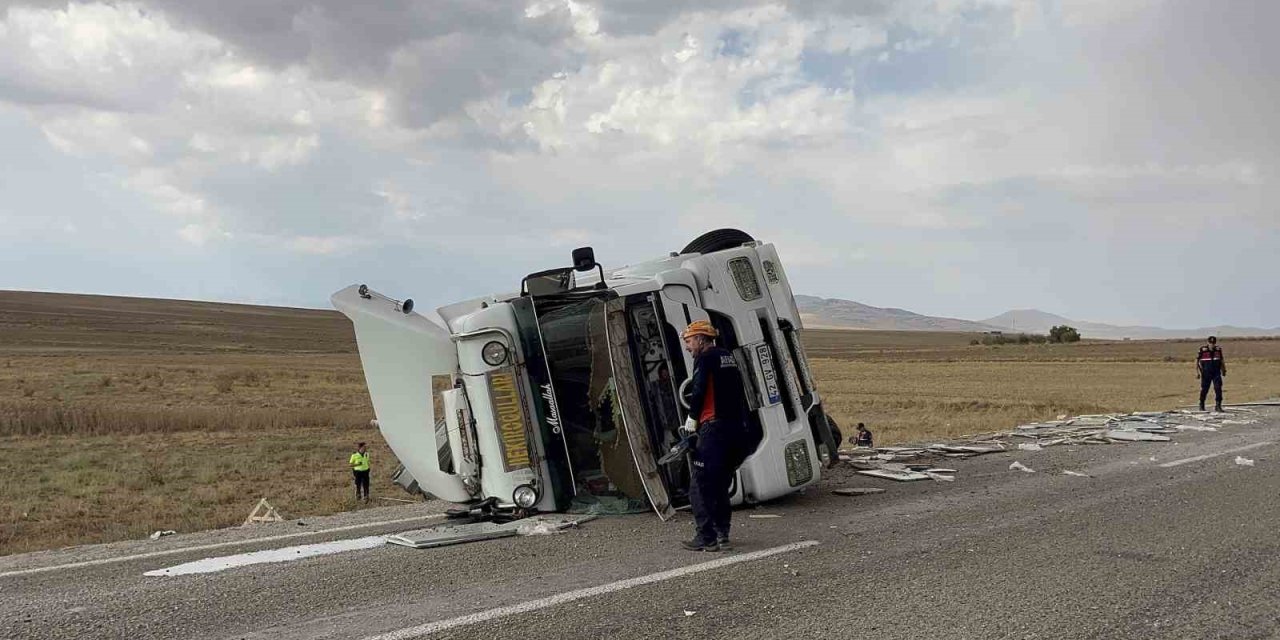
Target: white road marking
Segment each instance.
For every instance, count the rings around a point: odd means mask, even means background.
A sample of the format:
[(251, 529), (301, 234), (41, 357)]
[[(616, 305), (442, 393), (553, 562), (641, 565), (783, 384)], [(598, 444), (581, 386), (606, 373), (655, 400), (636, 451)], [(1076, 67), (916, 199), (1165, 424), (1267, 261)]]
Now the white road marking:
[(576, 590), (514, 605), (496, 608), (476, 613), (402, 629), (379, 635), (367, 637), (363, 640), (405, 640), (458, 627), (465, 626), (517, 614), (521, 614), (578, 600), (641, 586), (740, 563), (764, 558), (817, 545), (819, 541), (809, 540), (739, 555), (731, 555), (715, 560), (593, 587)]
[(1209, 459), (1228, 454), (1240, 452), (1257, 448), (1274, 444), (1272, 441), (1264, 441), (1222, 451), (1173, 461), (1157, 465), (1162, 468), (1168, 468)]
[(51, 566), (9, 571), (0, 573), (0, 578), (43, 573), (62, 570), (104, 565), (173, 555), (190, 552), (239, 546), (354, 530), (379, 526), (442, 518), (444, 514), (429, 515), (345, 526), (313, 531), (308, 531), (258, 538), (200, 545), (131, 555), (92, 560)]
[(386, 545), (386, 536), (370, 536), (358, 538), (264, 550), (220, 557), (206, 558), (170, 567), (144, 572), (145, 576), (159, 577), (218, 572), (234, 568), (256, 564), (286, 562), (323, 555), (374, 548)]

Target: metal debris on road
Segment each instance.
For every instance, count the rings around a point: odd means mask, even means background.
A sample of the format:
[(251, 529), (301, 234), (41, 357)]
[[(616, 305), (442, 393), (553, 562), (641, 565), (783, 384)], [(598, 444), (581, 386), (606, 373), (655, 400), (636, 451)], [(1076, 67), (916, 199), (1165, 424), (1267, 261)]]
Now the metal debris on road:
[(882, 488), (858, 487), (860, 488), (840, 488), (832, 491), (833, 495), (848, 496), (858, 496), (884, 493), (886, 490)]
[(1065, 475), (1077, 477), (1082, 477), (1089, 478), (1093, 477), (1091, 475), (1075, 471), (1069, 470), (1064, 470), (1063, 473)]
[(1169, 437), (1141, 430), (1110, 430), (1105, 433), (1105, 437), (1113, 440), (1124, 441), (1163, 442), (1168, 442), (1172, 440)]
[(888, 464), (880, 468), (864, 469), (858, 470), (857, 473), (868, 476), (892, 480), (902, 482), (924, 480), (931, 478), (927, 474), (903, 468), (891, 468)]
[(1022, 471), (1028, 473), (1035, 473), (1035, 471), (1019, 462), (1015, 461), (1010, 465), (1009, 470), (1015, 470)]
[[(954, 470), (933, 468), (930, 464), (905, 464), (909, 462), (943, 458), (966, 458), (993, 453), (1016, 451), (1037, 452), (1051, 446), (1099, 445), (1132, 442), (1171, 442), (1171, 435), (1189, 431), (1215, 432), (1224, 426), (1257, 424), (1257, 412), (1248, 408), (1230, 407), (1224, 412), (1203, 412), (1184, 410), (1157, 412), (1146, 411), (1123, 414), (1094, 414), (1071, 417), (1061, 415), (1055, 420), (1021, 425), (1010, 431), (970, 436), (956, 442), (857, 449), (839, 454), (841, 459), (854, 468), (859, 474), (903, 482), (930, 479), (946, 482), (954, 481)], [(1019, 462), (1012, 470), (1034, 471)], [(1091, 476), (1066, 471), (1067, 475)]]
[(176, 534), (176, 530), (158, 530), (149, 535), (149, 540), (157, 540), (163, 537), (172, 535)]
[(1254, 460), (1242, 457), (1243, 456), (1237, 456), (1235, 459), (1235, 464), (1242, 466), (1254, 466)]
[(549, 514), (532, 516), (528, 518), (500, 524), (486, 521), (461, 524), (449, 524), (406, 532), (385, 537), (388, 543), (415, 548), (432, 548), (477, 541), (516, 536), (544, 535), (558, 532), (594, 519), (595, 515), (554, 515)]
[(770, 519), (781, 518), (781, 515), (777, 514), (751, 514), (747, 517), (754, 519)]

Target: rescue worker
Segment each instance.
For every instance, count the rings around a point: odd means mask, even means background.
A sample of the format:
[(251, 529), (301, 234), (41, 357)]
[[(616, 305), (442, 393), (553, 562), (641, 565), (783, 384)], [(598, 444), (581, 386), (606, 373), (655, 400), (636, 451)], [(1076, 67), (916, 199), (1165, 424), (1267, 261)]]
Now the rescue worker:
[(357, 451), (350, 456), (349, 461), (354, 477), (357, 502), (362, 499), (367, 503), (369, 499), (370, 457), (366, 450), (366, 443), (360, 441), (357, 445)]
[(697, 435), (692, 454), (690, 498), (695, 522), (695, 536), (682, 544), (683, 548), (699, 551), (731, 550), (729, 535), (731, 514), (729, 490), (735, 471), (756, 448), (762, 439), (760, 427), (749, 422), (742, 376), (734, 356), (714, 342), (719, 333), (709, 322), (700, 320), (691, 323), (682, 336), (685, 348), (694, 358), (692, 381), (689, 386), (689, 418), (684, 429)]
[(855, 446), (871, 448), (873, 447), (873, 437), (871, 432), (866, 428), (864, 423), (859, 422), (857, 425), (857, 430), (854, 441)]
[(1215, 411), (1222, 412), (1223, 393), (1222, 389), (1223, 381), (1227, 371), (1222, 349), (1217, 344), (1217, 336), (1209, 336), (1206, 344), (1200, 347), (1196, 360), (1197, 377), (1201, 382), (1201, 386), (1199, 398), (1199, 411), (1205, 411), (1205, 404), (1209, 388), (1212, 383), (1215, 394)]

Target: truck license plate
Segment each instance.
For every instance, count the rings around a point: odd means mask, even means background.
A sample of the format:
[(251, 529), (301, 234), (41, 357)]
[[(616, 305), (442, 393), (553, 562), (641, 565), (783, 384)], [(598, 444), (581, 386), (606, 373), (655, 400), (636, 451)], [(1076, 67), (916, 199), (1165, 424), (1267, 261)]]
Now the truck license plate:
[(778, 404), (781, 400), (778, 379), (771, 350), (768, 344), (761, 344), (756, 347), (757, 355), (764, 383), (768, 404), (773, 405)]

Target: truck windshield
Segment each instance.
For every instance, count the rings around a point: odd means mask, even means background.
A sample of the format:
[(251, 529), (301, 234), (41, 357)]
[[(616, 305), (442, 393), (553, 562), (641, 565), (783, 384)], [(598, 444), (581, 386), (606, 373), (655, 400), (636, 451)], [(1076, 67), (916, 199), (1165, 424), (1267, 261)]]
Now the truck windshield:
[(643, 511), (647, 509), (646, 494), (623, 425), (608, 344), (605, 301), (598, 297), (559, 300), (539, 299), (535, 305), (555, 406), (548, 420), (563, 430), (574, 484), (574, 497), (570, 509), (615, 512)]

